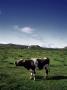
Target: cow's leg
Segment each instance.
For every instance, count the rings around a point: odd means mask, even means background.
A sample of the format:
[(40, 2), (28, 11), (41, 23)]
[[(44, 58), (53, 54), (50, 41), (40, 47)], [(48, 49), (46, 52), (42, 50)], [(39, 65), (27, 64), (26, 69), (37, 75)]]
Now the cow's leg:
[(35, 68), (34, 70), (30, 70), (31, 72), (31, 74), (30, 79), (34, 79), (35, 81)]
[(31, 74), (30, 79), (34, 79), (35, 81), (35, 74), (36, 74), (35, 70), (31, 70)]
[(33, 70), (30, 70), (31, 72), (30, 80), (31, 79), (33, 78)]
[(36, 73), (34, 69), (33, 72), (33, 79), (35, 80), (36, 79), (35, 76)]
[(49, 69), (45, 68), (46, 72), (46, 80), (48, 77), (48, 70)]
[(45, 74), (44, 79), (45, 77), (45, 75), (47, 80), (48, 76), (48, 64), (46, 64), (45, 67)]

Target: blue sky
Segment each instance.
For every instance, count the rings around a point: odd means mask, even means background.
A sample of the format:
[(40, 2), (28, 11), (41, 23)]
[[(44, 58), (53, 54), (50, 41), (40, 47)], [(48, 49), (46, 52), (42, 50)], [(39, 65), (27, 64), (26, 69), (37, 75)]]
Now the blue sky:
[(67, 46), (67, 0), (0, 0), (0, 43), (10, 43), (26, 45), (38, 45), (46, 47), (57, 47), (61, 48)]

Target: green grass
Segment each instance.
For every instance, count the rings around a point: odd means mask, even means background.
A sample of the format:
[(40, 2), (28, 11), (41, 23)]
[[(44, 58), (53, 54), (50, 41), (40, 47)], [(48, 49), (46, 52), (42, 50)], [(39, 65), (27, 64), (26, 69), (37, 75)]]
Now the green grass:
[[(5, 49), (0, 49), (0, 90), (67, 90), (67, 50), (59, 50), (43, 49), (19, 49), (11, 48), (7, 49), (9, 48), (3, 48)], [(16, 67), (14, 63), (17, 59), (22, 58), (40, 57), (45, 57), (45, 56), (50, 58), (50, 69), (49, 76), (48, 80), (44, 79), (43, 78), (44, 74), (44, 70), (37, 70), (36, 77), (37, 75), (36, 80), (37, 81), (31, 80), (29, 79), (30, 75), (30, 72), (23, 67)]]

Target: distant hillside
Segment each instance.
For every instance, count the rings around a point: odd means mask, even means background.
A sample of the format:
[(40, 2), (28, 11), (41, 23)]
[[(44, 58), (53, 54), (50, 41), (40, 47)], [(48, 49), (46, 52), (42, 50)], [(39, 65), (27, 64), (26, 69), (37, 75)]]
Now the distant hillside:
[(0, 48), (28, 48), (28, 46), (24, 45), (20, 45), (12, 44), (0, 44)]
[(36, 48), (40, 49), (43, 48), (38, 45), (31, 45), (29, 46), (28, 47), (28, 48), (32, 48), (36, 49)]
[(66, 49), (67, 49), (67, 45), (66, 47), (63, 48)]
[(31, 46), (23, 45), (22, 45), (10, 44), (12, 43), (8, 44), (0, 44), (0, 48), (24, 48), (22, 49), (27, 48), (43, 48), (38, 45), (29, 45)]
[(19, 45), (10, 43), (8, 44), (0, 44), (0, 48), (17, 48), (26, 49), (24, 48), (33, 49), (67, 49), (67, 47), (61, 48), (52, 48), (42, 47), (38, 45), (29, 45), (31, 46), (23, 45)]

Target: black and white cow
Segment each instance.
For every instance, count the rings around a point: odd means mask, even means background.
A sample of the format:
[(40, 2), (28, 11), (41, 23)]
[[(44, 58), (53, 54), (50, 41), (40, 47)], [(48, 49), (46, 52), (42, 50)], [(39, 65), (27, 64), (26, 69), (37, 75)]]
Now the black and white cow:
[(31, 71), (31, 75), (30, 79), (34, 79), (35, 80), (36, 69), (45, 69), (46, 73), (46, 79), (48, 76), (48, 72), (49, 62), (50, 62), (49, 58), (42, 58), (44, 59), (40, 58), (36, 59), (38, 58), (30, 58), (32, 59), (23, 60), (19, 60), (15, 62), (16, 66), (23, 66), (27, 69)]

